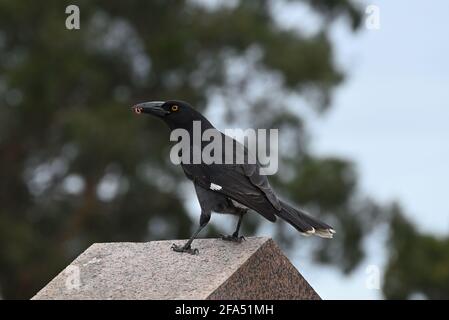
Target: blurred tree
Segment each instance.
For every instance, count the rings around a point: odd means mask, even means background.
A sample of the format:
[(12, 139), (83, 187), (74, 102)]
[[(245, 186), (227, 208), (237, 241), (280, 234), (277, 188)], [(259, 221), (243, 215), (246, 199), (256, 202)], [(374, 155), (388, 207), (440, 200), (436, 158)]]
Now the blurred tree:
[(424, 297), (430, 299), (448, 299), (449, 295), (449, 238), (439, 238), (431, 235), (423, 234), (416, 230), (414, 226), (403, 216), (401, 208), (396, 206), (390, 228), (391, 232), (389, 243), (391, 247), (389, 261), (385, 273), (383, 289), (386, 298), (395, 299), (402, 299)]
[[(300, 97), (305, 97), (308, 105), (319, 113), (329, 108), (332, 91), (344, 78), (333, 60), (332, 44), (328, 37), (328, 26), (335, 18), (344, 17), (355, 30), (361, 22), (360, 10), (350, 1), (310, 0), (281, 2), (286, 6), (298, 2), (311, 7), (324, 23), (314, 34), (283, 28), (272, 12), (273, 1), (238, 1), (211, 9), (197, 1), (77, 1), (81, 14), (81, 30), (73, 31), (65, 29), (65, 7), (73, 2), (50, 0), (45, 3), (3, 0), (0, 4), (0, 293), (6, 298), (29, 298), (72, 259), (93, 242), (110, 241), (140, 241), (159, 238), (187, 237), (198, 218), (191, 218), (186, 210), (185, 183), (181, 170), (168, 161), (169, 148), (167, 131), (161, 123), (133, 117), (128, 107), (135, 103), (155, 99), (183, 99), (215, 116), (223, 108), (222, 125), (279, 128), (289, 154), (282, 154), (282, 170), (272, 181), (291, 201), (303, 204), (335, 225), (339, 235), (332, 241), (320, 240), (315, 256), (319, 261), (339, 265), (344, 272), (351, 272), (363, 257), (362, 240), (384, 216), (385, 210), (358, 194), (356, 173), (352, 163), (343, 159), (314, 157), (308, 150)], [(287, 244), (298, 238), (297, 233), (279, 232), (277, 237)], [(261, 220), (253, 218), (245, 223), (246, 231), (253, 233)], [(285, 226), (281, 224), (275, 227), (281, 231)], [(209, 235), (217, 231), (208, 228)]]

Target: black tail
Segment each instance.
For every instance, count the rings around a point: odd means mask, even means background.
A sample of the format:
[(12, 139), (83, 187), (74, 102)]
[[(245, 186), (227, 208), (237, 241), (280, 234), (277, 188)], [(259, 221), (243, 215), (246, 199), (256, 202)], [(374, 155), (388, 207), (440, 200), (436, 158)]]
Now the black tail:
[(333, 228), (326, 224), (312, 217), (304, 211), (296, 209), (285, 203), (285, 202), (280, 201), (282, 207), (281, 211), (277, 211), (276, 215), (285, 220), (299, 231), (305, 235), (315, 235), (326, 238), (332, 238), (335, 232)]

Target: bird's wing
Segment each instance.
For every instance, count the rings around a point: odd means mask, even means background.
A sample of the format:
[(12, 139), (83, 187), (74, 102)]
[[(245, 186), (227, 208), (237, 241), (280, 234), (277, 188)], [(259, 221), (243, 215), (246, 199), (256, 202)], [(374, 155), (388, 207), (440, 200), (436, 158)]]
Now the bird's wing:
[(260, 190), (262, 191), (269, 201), (277, 210), (281, 210), (281, 204), (270, 185), (268, 180), (265, 175), (261, 175), (259, 171), (261, 167), (257, 164), (243, 164), (242, 166), (244, 174), (248, 177), (250, 182)]
[[(217, 192), (221, 193), (256, 211), (269, 220), (274, 222), (277, 218), (274, 214), (275, 210), (273, 204), (269, 200), (265, 193), (261, 188), (264, 185), (258, 182), (256, 175), (247, 176), (242, 165), (225, 165), (213, 164), (208, 167), (208, 171), (211, 182), (210, 188)], [(252, 183), (251, 179), (259, 183), (259, 184)]]
[[(245, 174), (245, 170), (242, 165), (226, 164), (212, 164), (208, 165), (200, 164), (183, 164), (182, 166), (187, 177), (192, 180), (196, 184), (202, 187), (224, 195), (254, 210), (269, 220), (274, 222), (276, 219), (274, 206), (269, 200), (265, 193), (261, 188), (265, 188), (268, 192), (269, 185), (265, 185), (262, 179), (258, 177), (254, 172), (249, 175)], [(252, 179), (256, 182), (254, 183), (250, 180)], [(274, 197), (274, 193), (271, 191)]]
[(234, 139), (230, 137), (223, 134), (224, 140), (231, 139), (233, 144), (235, 143), (236, 147), (234, 149), (235, 153), (233, 156), (234, 163), (238, 163), (237, 159), (239, 155), (244, 159), (243, 164), (240, 165), (244, 175), (249, 178), (249, 181), (262, 192), (267, 198), (273, 207), (279, 211), (282, 208), (280, 202), (272, 189), (266, 176), (260, 173), (261, 168), (254, 154), (250, 154), (249, 150), (242, 144)]
[[(257, 162), (251, 163), (247, 148), (234, 139), (223, 134), (223, 143), (231, 143), (236, 144), (232, 156), (232, 164), (227, 164), (227, 158), (228, 154), (223, 154), (222, 164), (213, 163), (208, 165), (203, 163), (201, 164), (182, 164), (183, 169), (187, 177), (202, 187), (225, 195), (256, 211), (272, 222), (276, 220), (275, 213), (283, 208), (271, 187), (266, 176), (259, 173), (261, 167)], [(238, 157), (243, 157), (243, 163), (237, 160)], [(227, 150), (224, 144), (222, 151)]]

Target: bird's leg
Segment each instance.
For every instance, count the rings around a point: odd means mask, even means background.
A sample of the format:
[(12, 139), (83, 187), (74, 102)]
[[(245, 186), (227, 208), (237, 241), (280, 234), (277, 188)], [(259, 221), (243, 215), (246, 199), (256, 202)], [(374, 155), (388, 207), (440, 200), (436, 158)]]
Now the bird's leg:
[(232, 235), (224, 235), (223, 234), (222, 239), (226, 241), (231, 241), (240, 243), (241, 241), (245, 239), (243, 236), (238, 236), (239, 230), (243, 219), (243, 215), (245, 214), (240, 214), (236, 229)]
[(182, 246), (176, 245), (177, 244), (172, 244), (171, 248), (173, 251), (180, 252), (185, 252), (194, 255), (199, 253), (198, 249), (194, 248), (190, 248), (193, 241), (198, 235), (202, 229), (206, 226), (210, 219), (210, 213), (211, 212), (207, 213), (202, 212), (200, 219), (200, 225), (199, 227), (187, 242)]
[(198, 254), (198, 249), (194, 248), (196, 249), (191, 248), (191, 244), (196, 237), (203, 228), (205, 226), (200, 226), (187, 242), (182, 246), (176, 245), (177, 244), (172, 244), (171, 248), (173, 251), (180, 252), (184, 252), (188, 253), (193, 254), (193, 255)]

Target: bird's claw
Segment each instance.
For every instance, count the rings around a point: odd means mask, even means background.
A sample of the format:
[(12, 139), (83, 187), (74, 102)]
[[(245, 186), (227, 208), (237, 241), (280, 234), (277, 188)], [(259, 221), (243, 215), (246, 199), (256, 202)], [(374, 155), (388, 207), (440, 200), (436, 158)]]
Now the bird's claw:
[(241, 240), (246, 240), (244, 236), (232, 235), (221, 235), (221, 239), (225, 241), (229, 241), (233, 242), (240, 243), (243, 241)]
[(175, 244), (172, 244), (171, 249), (176, 252), (187, 253), (194, 255), (197, 255), (199, 252), (197, 248), (192, 248), (189, 246), (179, 246)]

